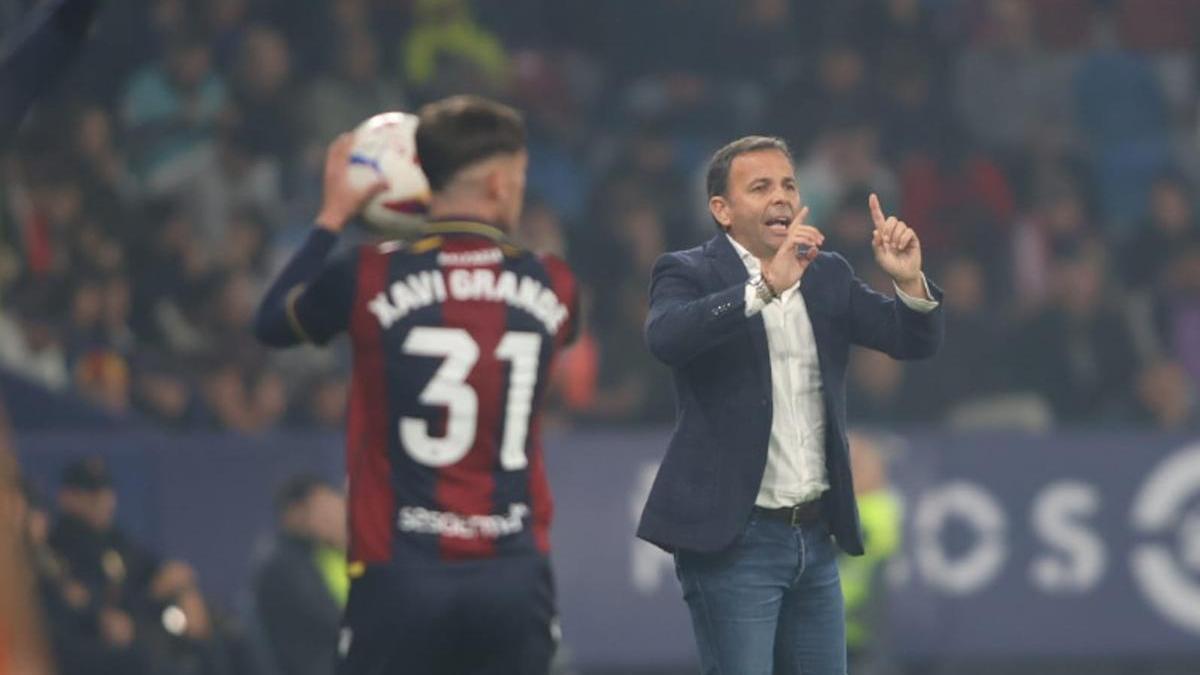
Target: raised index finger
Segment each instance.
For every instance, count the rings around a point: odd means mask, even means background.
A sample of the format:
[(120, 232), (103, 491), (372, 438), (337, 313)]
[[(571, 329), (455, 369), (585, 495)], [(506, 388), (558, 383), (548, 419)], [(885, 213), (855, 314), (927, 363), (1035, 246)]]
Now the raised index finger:
[(804, 206), (797, 214), (789, 227), (790, 231), (798, 227), (806, 225), (806, 218), (809, 212), (809, 206)]
[(876, 228), (881, 228), (885, 225), (886, 219), (881, 207), (878, 197), (875, 193), (871, 193), (869, 197), (869, 204), (873, 221)]

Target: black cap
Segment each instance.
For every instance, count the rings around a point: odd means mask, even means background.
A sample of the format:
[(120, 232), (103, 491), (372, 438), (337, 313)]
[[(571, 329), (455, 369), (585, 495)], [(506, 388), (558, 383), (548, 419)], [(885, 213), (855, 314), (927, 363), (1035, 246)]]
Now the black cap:
[(60, 477), (62, 487), (90, 491), (97, 491), (112, 487), (112, 480), (104, 461), (98, 457), (93, 457), (74, 461), (65, 467)]

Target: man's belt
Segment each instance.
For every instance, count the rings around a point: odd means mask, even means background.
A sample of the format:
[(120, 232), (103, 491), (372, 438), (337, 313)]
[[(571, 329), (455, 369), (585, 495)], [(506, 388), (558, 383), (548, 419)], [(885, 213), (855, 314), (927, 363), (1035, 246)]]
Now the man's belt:
[(767, 508), (755, 506), (754, 512), (765, 518), (783, 521), (794, 527), (816, 524), (822, 520), (824, 516), (823, 500), (815, 499), (794, 506), (779, 508)]

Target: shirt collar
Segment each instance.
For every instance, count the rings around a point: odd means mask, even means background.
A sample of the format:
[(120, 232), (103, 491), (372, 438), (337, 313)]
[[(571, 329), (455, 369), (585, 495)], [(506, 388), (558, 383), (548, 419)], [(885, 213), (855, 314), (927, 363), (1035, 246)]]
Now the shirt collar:
[(424, 234), (434, 235), (470, 234), (484, 237), (500, 243), (509, 243), (509, 237), (505, 232), (496, 226), (469, 219), (458, 219), (432, 220), (427, 225)]
[[(744, 265), (750, 277), (753, 277), (762, 273), (761, 261), (752, 254), (731, 236), (727, 233), (725, 235)], [(802, 280), (797, 282), (788, 288), (781, 291), (779, 295), (782, 300), (786, 301), (796, 292)]]
[(761, 274), (761, 265), (760, 261), (730, 235), (727, 232), (725, 235), (744, 265), (751, 277)]

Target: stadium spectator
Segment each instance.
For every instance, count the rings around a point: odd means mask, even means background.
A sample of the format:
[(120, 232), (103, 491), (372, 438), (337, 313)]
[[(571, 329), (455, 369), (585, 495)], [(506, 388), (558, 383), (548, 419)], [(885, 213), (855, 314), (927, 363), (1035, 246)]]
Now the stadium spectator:
[[(163, 559), (137, 543), (114, 524), (118, 500), (106, 465), (96, 457), (72, 462), (62, 472), (58, 497), (59, 513), (47, 541), (68, 574), (84, 588), (100, 612), (102, 621), (111, 621), (115, 637), (124, 638), (130, 630), (154, 669), (202, 675), (230, 675), (230, 662), (224, 637), (219, 634), (196, 583), (195, 572), (184, 562)], [(122, 638), (114, 644), (127, 643)]]
[(1200, 243), (1191, 243), (1171, 259), (1159, 291), (1159, 310), (1161, 315), (1162, 333), (1169, 354), (1180, 363), (1190, 375), (1193, 383), (1200, 383)]
[(902, 507), (898, 495), (889, 487), (886, 463), (877, 439), (858, 431), (850, 431), (848, 438), (855, 493), (861, 521), (866, 552), (862, 557), (839, 556), (839, 570), (846, 608), (846, 633), (849, 671), (859, 675), (881, 675), (892, 672), (886, 640), (886, 586), (883, 577), (884, 566), (899, 550), (902, 533)]
[(1106, 280), (1104, 251), (1093, 248), (1056, 258), (1051, 304), (1019, 328), (1016, 368), (1026, 385), (1046, 397), (1060, 423), (1068, 425), (1116, 423), (1130, 418), (1136, 373), (1140, 367), (1132, 336), (1124, 318), (1107, 300), (1114, 291)]
[(1164, 276), (1172, 266), (1173, 261), (1191, 246), (1200, 242), (1200, 226), (1197, 222), (1194, 210), (1194, 194), (1182, 176), (1176, 173), (1165, 173), (1156, 180), (1151, 190), (1148, 216), (1121, 245), (1122, 278), (1130, 288), (1144, 291), (1164, 283)]
[(877, 193), (882, 200), (895, 201), (900, 193), (896, 173), (879, 157), (879, 128), (872, 118), (864, 113), (852, 114), (848, 113), (837, 117), (824, 127), (825, 131), (814, 142), (814, 146), (806, 161), (797, 165), (797, 176), (804, 203), (810, 210), (812, 222), (825, 226), (848, 190), (857, 187), (865, 187)]
[(909, 364), (902, 363), (877, 352), (856, 348), (852, 352), (847, 382), (847, 414), (864, 425), (893, 427), (914, 419), (913, 410), (927, 393), (914, 394), (907, 378)]
[[(870, 101), (873, 93), (864, 54), (850, 42), (836, 41), (823, 46), (817, 58), (816, 71), (812, 78), (797, 79), (787, 88), (779, 92), (771, 107), (772, 113), (769, 123), (802, 150), (810, 149), (818, 141), (821, 130), (836, 126), (847, 118), (858, 118), (873, 107)], [(814, 214), (814, 218), (821, 214), (819, 208)]]
[(1146, 56), (1127, 49), (1114, 35), (1111, 16), (1101, 13), (1095, 25), (1092, 49), (1080, 65), (1073, 84), (1078, 125), (1093, 154), (1093, 170), (1098, 190), (1103, 224), (1115, 235), (1126, 235), (1146, 206), (1149, 190), (1154, 179), (1170, 162), (1168, 100), (1151, 62)]
[(988, 0), (987, 19), (977, 40), (969, 42), (957, 63), (954, 78), (954, 100), (956, 108), (971, 135), (986, 147), (1006, 158), (1018, 157), (1040, 136), (1041, 126), (1063, 116), (1065, 103), (1054, 96), (1067, 89), (1066, 83), (1057, 81), (1046, 70), (1047, 59), (1039, 46), (1029, 0)]
[(114, 524), (118, 499), (107, 468), (100, 459), (93, 458), (72, 462), (62, 472), (58, 497), (59, 513), (49, 537), (49, 544), (70, 571), (96, 598), (129, 612), (138, 613), (150, 611), (160, 603), (196, 591), (194, 573), (186, 564), (176, 561), (164, 561), (132, 540)]
[(186, 362), (172, 357), (160, 350), (143, 350), (134, 363), (134, 376), (131, 395), (134, 407), (141, 414), (168, 429), (181, 430), (203, 426), (206, 413), (189, 375)]
[(345, 567), (346, 513), (344, 498), (333, 486), (313, 476), (301, 475), (287, 480), (276, 494), (275, 501), (279, 529), (273, 549), (258, 569), (255, 584), (256, 610), (267, 637), (273, 661), (282, 675), (308, 675), (331, 674), (334, 668), (341, 613), (349, 586)]
[(370, 32), (343, 32), (335, 37), (336, 57), (329, 70), (316, 77), (307, 87), (302, 112), (306, 161), (306, 166), (315, 173), (319, 171), (324, 149), (330, 141), (340, 133), (353, 128), (369, 117), (383, 111), (407, 109), (408, 105), (406, 97), (398, 85), (380, 72), (380, 48), (375, 38)]
[(1004, 243), (1016, 209), (1014, 190), (1000, 165), (989, 156), (975, 150), (971, 141), (963, 136), (951, 125), (939, 130), (938, 140), (932, 146), (910, 154), (901, 167), (900, 183), (901, 199), (912, 216), (912, 224), (921, 234), (923, 243), (934, 256), (958, 252), (976, 256), (994, 266), (1003, 266)]
[(1007, 346), (1011, 341), (1006, 321), (990, 309), (993, 305), (983, 267), (979, 261), (968, 256), (959, 256), (947, 261), (937, 278), (945, 280), (947, 330), (957, 338), (946, 343), (936, 362), (911, 364), (912, 391), (921, 392), (910, 405), (909, 410), (920, 419), (935, 422), (943, 421), (959, 407), (1012, 390), (1014, 384)]
[(299, 140), (300, 127), (299, 112), (296, 108), (290, 48), (283, 35), (275, 29), (264, 26), (254, 26), (246, 31), (240, 41), (231, 84), (233, 115), (245, 133), (241, 145), (254, 156), (262, 156), (279, 165), (278, 169), (287, 169)]
[(402, 68), (406, 82), (428, 100), (463, 91), (471, 91), (487, 94), (502, 93), (510, 77), (508, 56), (499, 38), (474, 18), (472, 7), (466, 0), (416, 0), (414, 9), (415, 19), (412, 28), (404, 40), (405, 47)]
[(24, 511), (23, 520), (24, 543), (36, 580), (36, 589), (57, 671), (61, 675), (149, 675), (150, 664), (142, 644), (137, 640), (138, 632), (132, 617), (124, 610), (107, 604), (102, 596), (96, 596), (83, 584), (72, 576), (71, 570), (49, 544), (50, 514), (29, 483), (23, 483), (19, 495), (22, 501), (18, 512)]
[(11, 372), (18, 374), (50, 390), (62, 391), (69, 385), (70, 379), (66, 355), (60, 337), (53, 324), (52, 313), (53, 302), (48, 288), (40, 287), (27, 289), (18, 289), (18, 300), (11, 312), (0, 314), (0, 363)]
[(210, 45), (203, 34), (189, 31), (171, 37), (164, 60), (144, 66), (133, 78), (122, 102), (122, 119), (137, 174), (150, 193), (167, 194), (183, 189), (202, 172), (209, 159), (219, 121), (226, 111), (228, 95), (224, 79), (212, 69)]
[(1034, 207), (1012, 230), (1012, 273), (1006, 276), (1012, 280), (1016, 309), (1023, 314), (1036, 313), (1053, 295), (1054, 275), (1061, 260), (1077, 253), (1096, 240), (1099, 228), (1092, 226), (1087, 206), (1077, 187), (1067, 178), (1057, 177), (1047, 180), (1036, 195)]

